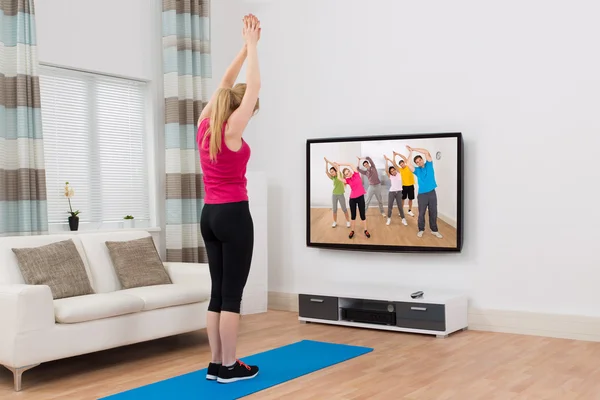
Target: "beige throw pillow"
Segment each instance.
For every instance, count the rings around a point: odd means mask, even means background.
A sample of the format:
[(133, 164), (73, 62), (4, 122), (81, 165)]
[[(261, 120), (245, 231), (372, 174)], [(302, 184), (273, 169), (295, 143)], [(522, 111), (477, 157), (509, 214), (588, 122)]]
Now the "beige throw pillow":
[(12, 248), (18, 260), (18, 264), (25, 282), (31, 285), (46, 285), (50, 287), (54, 299), (58, 299), (91, 294), (94, 293), (80, 255), (73, 241), (70, 239), (39, 247), (31, 248)]
[(116, 272), (123, 289), (172, 283), (161, 260), (157, 250), (151, 237), (127, 241), (107, 241), (106, 244)]

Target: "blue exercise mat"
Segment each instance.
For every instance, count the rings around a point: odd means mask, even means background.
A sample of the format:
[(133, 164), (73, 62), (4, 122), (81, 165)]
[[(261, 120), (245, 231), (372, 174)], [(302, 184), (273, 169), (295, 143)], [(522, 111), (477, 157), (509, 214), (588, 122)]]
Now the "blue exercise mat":
[(306, 340), (298, 342), (240, 359), (247, 364), (259, 366), (259, 374), (253, 379), (226, 384), (206, 380), (206, 369), (182, 375), (103, 398), (113, 400), (129, 400), (133, 399), (148, 400), (184, 400), (217, 399), (222, 400), (237, 399), (268, 388), (373, 351), (371, 348)]

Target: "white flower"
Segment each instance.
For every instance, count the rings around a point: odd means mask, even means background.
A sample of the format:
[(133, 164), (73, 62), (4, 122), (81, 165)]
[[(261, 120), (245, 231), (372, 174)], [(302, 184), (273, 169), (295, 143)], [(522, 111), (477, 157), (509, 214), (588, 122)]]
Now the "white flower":
[(70, 187), (68, 183), (65, 185), (64, 192), (65, 197), (70, 198), (72, 198), (74, 195), (74, 189)]

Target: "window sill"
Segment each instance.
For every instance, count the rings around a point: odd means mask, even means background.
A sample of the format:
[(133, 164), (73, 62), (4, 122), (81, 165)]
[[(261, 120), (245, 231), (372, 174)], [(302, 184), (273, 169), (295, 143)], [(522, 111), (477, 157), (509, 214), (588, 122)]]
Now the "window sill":
[(50, 226), (48, 234), (75, 234), (98, 233), (118, 232), (139, 231), (145, 231), (150, 233), (154, 233), (162, 231), (160, 227), (149, 227), (117, 228), (97, 228), (99, 229), (87, 228), (80, 229), (77, 231), (70, 231), (68, 226), (59, 225), (61, 226)]

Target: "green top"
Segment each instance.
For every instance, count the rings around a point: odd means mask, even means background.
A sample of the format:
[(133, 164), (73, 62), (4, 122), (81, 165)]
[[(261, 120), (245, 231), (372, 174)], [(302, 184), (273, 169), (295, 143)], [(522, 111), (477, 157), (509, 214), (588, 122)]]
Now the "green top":
[(339, 180), (337, 176), (335, 177), (330, 177), (330, 178), (333, 182), (333, 194), (336, 195), (342, 195), (345, 193), (344, 184), (341, 180)]

